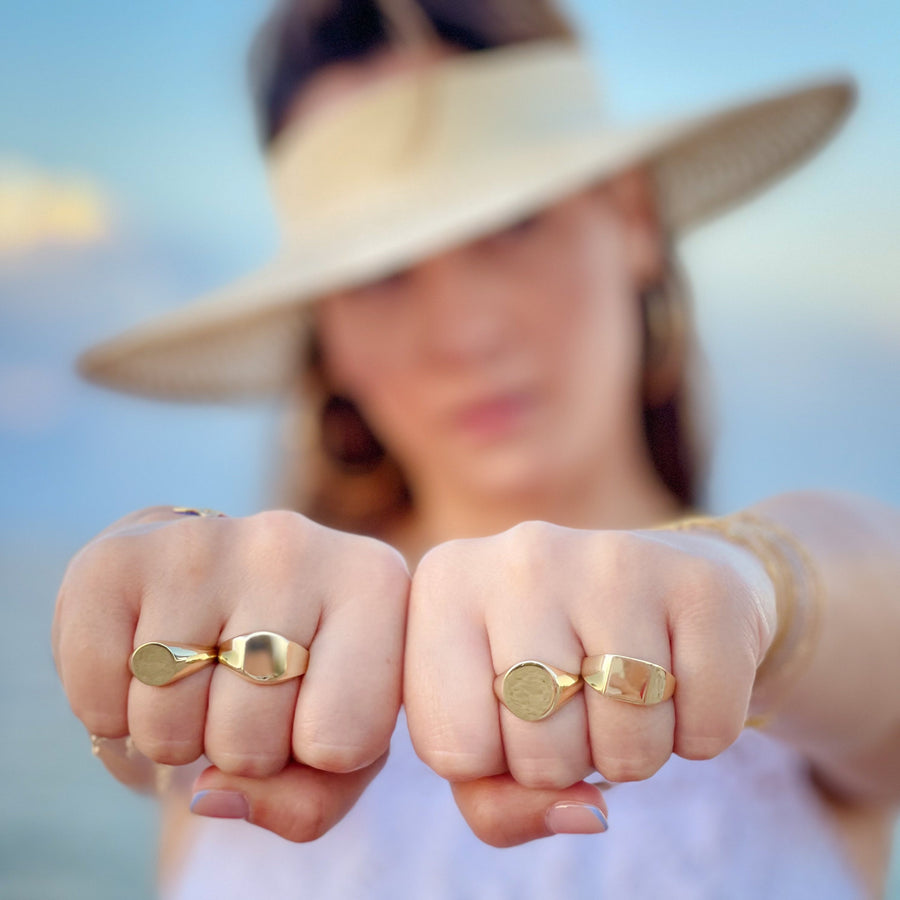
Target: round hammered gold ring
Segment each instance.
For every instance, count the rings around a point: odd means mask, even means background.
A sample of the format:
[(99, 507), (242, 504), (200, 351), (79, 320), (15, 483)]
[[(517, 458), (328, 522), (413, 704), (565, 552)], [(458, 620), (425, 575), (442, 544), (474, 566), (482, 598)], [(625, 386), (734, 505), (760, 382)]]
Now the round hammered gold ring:
[(218, 661), (242, 677), (256, 684), (277, 684), (303, 675), (307, 669), (309, 654), (307, 649), (277, 633), (265, 631), (258, 631), (228, 639), (219, 646)]
[(494, 692), (498, 699), (514, 715), (525, 721), (536, 721), (549, 717), (571, 699), (581, 688), (583, 683), (580, 677), (544, 663), (532, 660), (526, 660), (513, 665), (506, 672), (496, 676), (494, 683)]
[(133, 675), (142, 683), (153, 686), (163, 686), (179, 680), (215, 662), (217, 658), (216, 648), (202, 647), (190, 645), (173, 645), (154, 641), (141, 644), (133, 652), (129, 660), (129, 667)]
[(586, 658), (583, 663), (582, 674), (584, 681), (601, 694), (615, 700), (645, 706), (657, 704), (669, 699), (674, 693), (676, 681), (675, 676), (660, 665), (641, 659), (613, 654), (603, 654)]

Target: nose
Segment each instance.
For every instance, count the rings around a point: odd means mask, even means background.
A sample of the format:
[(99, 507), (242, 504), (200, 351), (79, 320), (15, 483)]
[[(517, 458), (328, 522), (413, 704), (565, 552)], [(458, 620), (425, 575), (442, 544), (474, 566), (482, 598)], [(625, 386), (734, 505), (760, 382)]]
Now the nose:
[(419, 265), (416, 271), (421, 300), (418, 306), (420, 313), (420, 346), (435, 358), (449, 362), (465, 362), (489, 358), (499, 353), (513, 334), (513, 301), (511, 284), (497, 277), (476, 253), (465, 246), (441, 253)]

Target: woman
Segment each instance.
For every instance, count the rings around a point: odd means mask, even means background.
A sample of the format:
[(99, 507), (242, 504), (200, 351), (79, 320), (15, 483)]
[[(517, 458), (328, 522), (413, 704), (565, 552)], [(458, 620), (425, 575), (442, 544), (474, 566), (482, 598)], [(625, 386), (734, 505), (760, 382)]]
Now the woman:
[[(174, 896), (513, 896), (596, 895), (627, 887), (639, 895), (847, 897), (878, 893), (886, 863), (891, 807), (900, 793), (898, 704), (866, 701), (872, 686), (897, 680), (899, 515), (870, 500), (823, 493), (784, 495), (730, 517), (661, 528), (697, 506), (699, 458), (688, 403), (689, 334), (669, 237), (757, 188), (817, 146), (840, 119), (851, 97), (846, 85), (828, 84), (693, 120), (616, 134), (601, 126), (583, 64), (558, 13), (536, 0), (527, 4), (325, 4), (323, 8), (284, 7), (267, 31), (261, 117), (286, 234), (285, 251), (267, 270), (209, 300), (90, 352), (84, 369), (97, 380), (163, 396), (218, 397), (297, 383), (299, 464), (292, 458), (296, 507), (336, 530), (287, 511), (236, 519), (189, 509), (158, 508), (135, 513), (107, 529), (73, 560), (61, 591), (54, 638), (58, 666), (74, 710), (94, 735), (96, 752), (119, 778), (140, 786), (153, 764), (186, 765), (204, 756), (213, 764), (194, 783), (190, 818), (182, 790), (167, 791), (163, 885)], [(590, 846), (563, 837), (512, 850), (538, 837), (605, 832), (610, 807), (613, 830)], [(449, 782), (463, 818), (454, 815), (441, 779)], [(617, 785), (607, 800), (594, 772)]]

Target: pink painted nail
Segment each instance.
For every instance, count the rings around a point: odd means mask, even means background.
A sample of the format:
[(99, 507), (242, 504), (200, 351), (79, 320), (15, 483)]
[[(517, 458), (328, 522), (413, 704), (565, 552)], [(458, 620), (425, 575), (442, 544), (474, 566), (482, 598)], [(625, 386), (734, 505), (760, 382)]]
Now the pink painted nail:
[(191, 801), (190, 810), (193, 814), (214, 818), (237, 819), (247, 819), (249, 815), (249, 806), (246, 796), (239, 792), (220, 790), (205, 790), (195, 793)]
[(548, 830), (555, 834), (595, 834), (605, 832), (608, 828), (607, 818), (599, 808), (588, 803), (569, 801), (563, 801), (555, 804), (548, 809), (545, 819)]

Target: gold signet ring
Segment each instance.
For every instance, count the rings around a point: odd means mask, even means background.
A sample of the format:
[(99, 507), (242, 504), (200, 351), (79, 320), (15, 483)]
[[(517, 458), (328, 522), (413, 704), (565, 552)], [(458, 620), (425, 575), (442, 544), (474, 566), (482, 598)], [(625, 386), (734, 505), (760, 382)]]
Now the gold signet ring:
[(675, 676), (663, 667), (645, 660), (614, 654), (604, 654), (586, 658), (583, 663), (582, 672), (585, 682), (600, 693), (612, 699), (639, 705), (653, 705), (669, 699), (674, 693), (676, 681)]
[(148, 642), (142, 644), (134, 650), (129, 661), (129, 667), (134, 676), (143, 683), (153, 686), (163, 686), (179, 680), (216, 661), (217, 657), (215, 648), (208, 648), (185, 645), (174, 646), (159, 642)]
[(494, 692), (498, 699), (518, 718), (528, 721), (537, 721), (548, 717), (570, 700), (582, 686), (582, 680), (578, 675), (574, 675), (541, 662), (530, 660), (514, 664), (504, 673), (497, 676), (494, 681)]
[(301, 676), (307, 669), (309, 653), (306, 648), (276, 633), (265, 631), (237, 636), (222, 643), (219, 647), (218, 658), (220, 662), (251, 682), (259, 684), (276, 684)]

